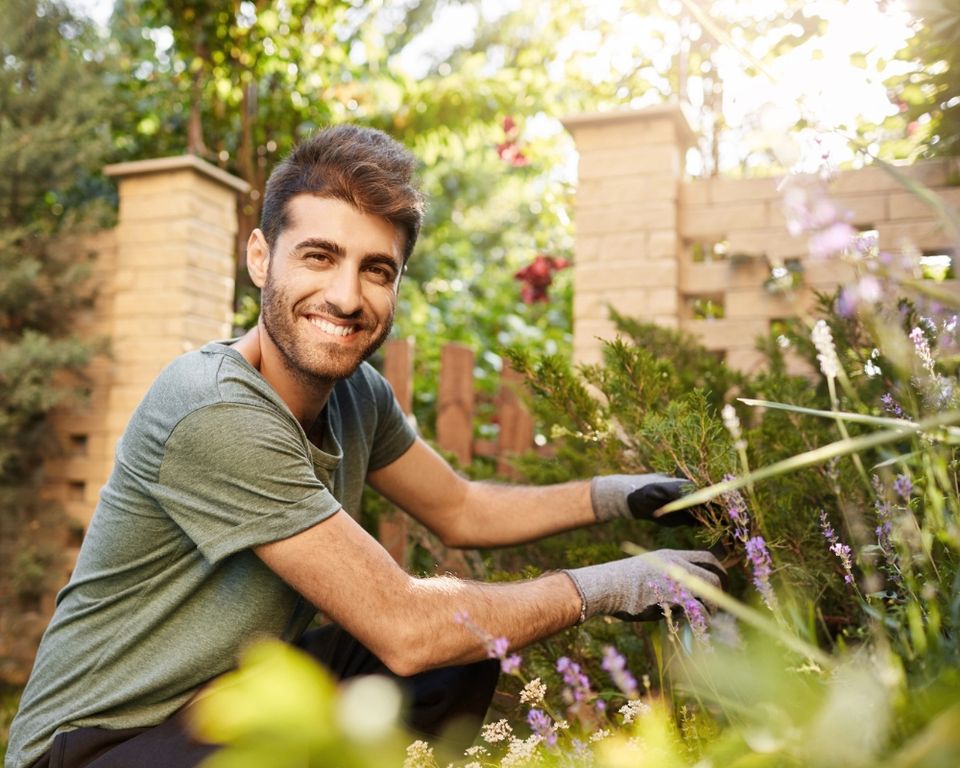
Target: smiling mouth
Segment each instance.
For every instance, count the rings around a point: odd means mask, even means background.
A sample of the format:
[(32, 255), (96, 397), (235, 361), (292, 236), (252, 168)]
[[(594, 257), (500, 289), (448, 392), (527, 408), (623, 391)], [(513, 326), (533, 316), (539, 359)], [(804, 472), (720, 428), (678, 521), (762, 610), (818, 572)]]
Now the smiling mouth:
[(347, 337), (356, 334), (360, 328), (358, 325), (352, 325), (344, 326), (335, 324), (318, 317), (307, 317), (308, 321), (313, 325), (328, 334), (341, 337)]

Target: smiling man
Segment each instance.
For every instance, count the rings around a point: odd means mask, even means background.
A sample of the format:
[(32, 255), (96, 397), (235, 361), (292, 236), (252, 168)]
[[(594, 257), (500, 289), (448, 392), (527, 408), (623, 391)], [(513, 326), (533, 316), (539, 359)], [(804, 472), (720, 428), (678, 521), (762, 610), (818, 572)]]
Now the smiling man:
[[(404, 572), (354, 520), (367, 482), (454, 547), (508, 545), (618, 517), (644, 518), (671, 524), (685, 519), (654, 513), (683, 492), (685, 481), (656, 475), (617, 475), (540, 488), (470, 482), (461, 477), (409, 427), (385, 380), (365, 362), (391, 331), (402, 273), (418, 236), (424, 204), (413, 182), (414, 158), (396, 142), (378, 131), (339, 125), (304, 141), (274, 172), (268, 182), (260, 228), (249, 235), (247, 267), (263, 298), (259, 324), (239, 340), (209, 344), (178, 359), (161, 373), (130, 420), (68, 585), (62, 590), (11, 731), (5, 766), (118, 768), (195, 766), (216, 747), (193, 740), (186, 725), (190, 703), (208, 682), (233, 668), (244, 645), (268, 636), (298, 644), (342, 678), (367, 673), (393, 674), (409, 694), (409, 725), (422, 733), (437, 734), (460, 718), (482, 719), (499, 670), (483, 641), (455, 618), (459, 613), (516, 649), (601, 613), (636, 621), (660, 616), (655, 583), (667, 562), (717, 585), (722, 568), (708, 552), (664, 551), (507, 584), (492, 585), (445, 577), (415, 578)], [(329, 622), (307, 631), (318, 609)]]

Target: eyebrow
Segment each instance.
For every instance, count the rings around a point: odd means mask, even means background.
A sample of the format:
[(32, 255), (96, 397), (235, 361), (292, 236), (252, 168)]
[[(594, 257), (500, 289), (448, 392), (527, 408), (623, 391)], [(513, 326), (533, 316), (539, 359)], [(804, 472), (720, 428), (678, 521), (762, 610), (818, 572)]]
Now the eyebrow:
[[(293, 254), (312, 249), (327, 251), (341, 257), (345, 256), (346, 251), (339, 243), (321, 238), (307, 238), (297, 243), (292, 249)], [(381, 263), (389, 266), (399, 272), (401, 268), (401, 262), (393, 255), (383, 252), (373, 252), (364, 255), (362, 259), (363, 263)]]

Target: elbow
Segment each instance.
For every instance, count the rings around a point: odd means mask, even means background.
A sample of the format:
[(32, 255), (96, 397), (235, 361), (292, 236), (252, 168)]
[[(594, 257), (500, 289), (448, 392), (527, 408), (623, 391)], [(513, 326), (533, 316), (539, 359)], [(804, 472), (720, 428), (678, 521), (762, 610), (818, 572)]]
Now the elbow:
[(444, 530), (435, 532), (443, 545), (448, 548), (457, 549), (464, 549), (472, 546), (467, 536), (458, 528), (454, 528), (450, 530)]
[(428, 645), (423, 638), (408, 637), (411, 633), (396, 632), (387, 646), (377, 650), (379, 658), (392, 673), (400, 677), (409, 677), (424, 671), (430, 668), (429, 660), (426, 652)]

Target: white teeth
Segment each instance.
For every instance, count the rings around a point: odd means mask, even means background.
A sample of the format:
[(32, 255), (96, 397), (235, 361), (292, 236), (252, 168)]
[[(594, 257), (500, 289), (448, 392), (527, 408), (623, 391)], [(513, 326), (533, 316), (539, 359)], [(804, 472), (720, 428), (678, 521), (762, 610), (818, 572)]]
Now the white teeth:
[(328, 334), (344, 337), (354, 333), (356, 329), (354, 326), (339, 326), (319, 318), (309, 318), (310, 322)]

